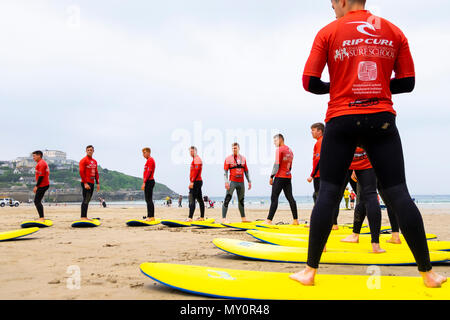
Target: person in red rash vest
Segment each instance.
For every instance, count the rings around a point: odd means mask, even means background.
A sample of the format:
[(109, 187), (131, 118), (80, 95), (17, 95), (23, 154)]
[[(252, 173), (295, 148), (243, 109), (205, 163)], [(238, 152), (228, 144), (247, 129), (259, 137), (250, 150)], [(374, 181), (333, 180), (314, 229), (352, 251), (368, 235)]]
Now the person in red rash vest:
[(190, 168), (190, 173), (189, 196), (189, 218), (185, 221), (191, 222), (195, 211), (195, 202), (198, 201), (200, 208), (200, 216), (199, 221), (204, 221), (205, 208), (201, 189), (203, 184), (203, 181), (201, 176), (203, 164), (201, 158), (197, 154), (197, 149), (194, 145), (190, 149), (190, 154), (193, 159)]
[(32, 153), (33, 159), (37, 164), (35, 168), (35, 173), (36, 185), (33, 189), (35, 196), (34, 202), (39, 215), (39, 221), (45, 221), (44, 214), (44, 209), (42, 204), (42, 200), (44, 197), (45, 193), (49, 188), (50, 183), (49, 180), (49, 176), (50, 172), (47, 163), (42, 159), (43, 155), (42, 151), (39, 150)]
[(141, 189), (144, 190), (145, 198), (147, 205), (147, 216), (146, 221), (155, 221), (154, 214), (153, 191), (155, 184), (154, 175), (156, 166), (155, 161), (151, 156), (151, 149), (147, 147), (142, 149), (143, 156), (146, 160), (146, 163), (144, 167), (143, 179), (143, 183)]
[[(321, 183), (318, 198), (311, 215), (306, 268), (290, 277), (304, 285), (313, 285), (322, 254), (333, 224), (333, 212), (340, 202), (341, 188), (345, 180), (357, 146), (363, 147), (369, 157), (386, 200), (396, 214), (403, 235), (414, 257), (426, 287), (440, 287), (447, 279), (433, 271), (422, 217), (407, 188), (403, 153), (400, 135), (396, 123), (396, 113), (393, 107), (392, 94), (413, 92), (415, 84), (415, 69), (407, 38), (400, 29), (385, 19), (375, 16), (365, 9), (366, 0), (330, 0), (337, 19), (320, 30), (316, 37), (303, 73), (303, 85), (306, 91), (316, 94), (331, 94), (326, 115), (326, 129), (323, 136), (320, 164)], [(331, 83), (326, 83), (321, 80), (322, 72), (327, 64)]]
[(310, 175), (307, 179), (308, 183), (314, 182), (314, 188), (313, 199), (315, 204), (316, 202), (320, 186), (320, 172), (319, 168), (320, 156), (323, 134), (325, 127), (324, 123), (316, 123), (311, 126), (311, 134), (314, 139), (317, 140), (314, 146), (313, 157), (313, 167), (312, 171)]
[(82, 189), (83, 199), (81, 206), (81, 220), (92, 220), (87, 218), (87, 214), (89, 203), (92, 197), (94, 191), (95, 183), (97, 184), (97, 192), (101, 191), (100, 190), (100, 186), (98, 168), (97, 162), (92, 156), (94, 152), (94, 146), (90, 145), (86, 147), (86, 156), (79, 163), (79, 171), (81, 179), (81, 185)]

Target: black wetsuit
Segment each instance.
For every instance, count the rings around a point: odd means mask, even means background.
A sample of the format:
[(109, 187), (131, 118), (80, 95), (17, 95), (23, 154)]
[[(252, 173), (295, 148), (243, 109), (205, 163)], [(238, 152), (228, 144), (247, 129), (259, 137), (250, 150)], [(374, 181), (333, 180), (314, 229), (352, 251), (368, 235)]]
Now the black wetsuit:
[(320, 258), (332, 227), (334, 209), (339, 204), (342, 195), (341, 190), (354, 155), (355, 147), (360, 146), (365, 149), (369, 157), (384, 194), (385, 201), (393, 210), (397, 217), (397, 221), (418, 265), (419, 271), (426, 272), (432, 270), (422, 217), (410, 195), (406, 185), (404, 162), (401, 140), (396, 126), (395, 115), (389, 112), (381, 112), (373, 114), (366, 114), (346, 115), (333, 118), (327, 123), (322, 144), (320, 163), (321, 181), (318, 200), (312, 212), (307, 265), (313, 268), (318, 268)]
[(153, 191), (155, 184), (155, 180), (147, 180), (145, 183), (144, 193), (145, 195), (145, 199), (147, 206), (147, 217), (152, 218), (154, 217), (154, 208), (153, 195)]
[(203, 181), (194, 181), (193, 184), (193, 188), (189, 190), (189, 218), (192, 219), (194, 214), (196, 205), (195, 204), (196, 200), (199, 202), (201, 219), (202, 218), (204, 218), (205, 208), (201, 190), (203, 183)]
[(41, 175), (38, 179), (37, 184), (36, 183), (37, 188), (34, 200), (34, 203), (37, 210), (40, 218), (44, 218), (44, 209), (42, 204), (42, 200), (44, 197), (45, 193), (49, 188), (49, 186), (41, 187), (38, 186), (42, 183), (44, 177), (42, 176)]
[(81, 206), (81, 217), (83, 218), (87, 218), (87, 214), (89, 203), (92, 197), (94, 190), (95, 185), (92, 183), (88, 183), (88, 184), (90, 187), (90, 189), (86, 189), (84, 185), (84, 183), (81, 183), (83, 199)]

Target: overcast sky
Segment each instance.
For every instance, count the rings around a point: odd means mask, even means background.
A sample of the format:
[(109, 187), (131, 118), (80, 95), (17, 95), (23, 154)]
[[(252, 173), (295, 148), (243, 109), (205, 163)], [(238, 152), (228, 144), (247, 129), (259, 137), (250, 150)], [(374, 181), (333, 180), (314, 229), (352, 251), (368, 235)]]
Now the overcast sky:
[[(274, 132), (281, 132), (294, 152), (293, 189), (295, 195), (310, 195), (313, 187), (305, 181), (311, 170), (314, 140), (310, 136), (310, 124), (324, 120), (328, 97), (309, 94), (301, 87), (301, 75), (316, 32), (335, 18), (329, 0), (216, 0), (40, 1), (0, 1), (0, 71), (1, 139), (0, 160), (11, 160), (37, 149), (55, 149), (66, 151), (70, 159), (80, 160), (88, 143), (96, 147), (95, 157), (101, 166), (136, 176), (141, 176), (144, 164), (140, 149), (149, 145), (157, 164), (155, 179), (182, 194), (187, 194), (189, 167), (188, 146), (196, 144), (204, 161), (204, 195), (223, 196), (223, 159), (231, 152), (230, 143), (236, 140), (242, 144), (242, 152), (247, 158), (254, 184), (248, 196), (269, 196), (268, 174), (274, 158), (271, 138)], [(412, 194), (450, 194), (450, 123), (450, 58), (450, 4), (447, 0), (407, 1), (368, 0), (368, 9), (398, 25), (408, 37), (416, 67), (416, 88), (413, 93), (393, 97), (405, 153), (408, 184)]]

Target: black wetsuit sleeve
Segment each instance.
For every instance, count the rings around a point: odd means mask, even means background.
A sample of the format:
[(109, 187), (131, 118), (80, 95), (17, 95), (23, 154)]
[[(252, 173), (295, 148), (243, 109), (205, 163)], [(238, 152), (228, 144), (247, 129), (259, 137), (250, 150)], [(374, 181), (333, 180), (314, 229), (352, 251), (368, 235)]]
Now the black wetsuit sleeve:
[(330, 93), (330, 83), (326, 82), (323, 82), (320, 78), (311, 76), (304, 76), (303, 79), (303, 85), (305, 90), (314, 94), (323, 95), (321, 94), (326, 94)]
[(42, 182), (44, 178), (44, 176), (39, 176), (38, 180), (36, 184), (36, 187), (39, 187)]
[(396, 79), (397, 78), (391, 79), (390, 86), (391, 93), (394, 94), (408, 93), (413, 91), (415, 86), (415, 77), (406, 77), (408, 78), (404, 78)]
[(274, 179), (273, 178), (278, 172), (280, 165), (278, 164), (274, 164), (274, 165), (270, 178)]

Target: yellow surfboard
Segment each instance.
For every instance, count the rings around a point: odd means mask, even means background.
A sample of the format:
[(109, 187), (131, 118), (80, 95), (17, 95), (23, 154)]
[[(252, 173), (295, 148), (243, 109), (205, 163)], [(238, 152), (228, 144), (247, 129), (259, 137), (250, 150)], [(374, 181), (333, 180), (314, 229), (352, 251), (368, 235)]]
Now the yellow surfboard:
[[(260, 231), (256, 230), (249, 230), (246, 232), (258, 240), (267, 243), (277, 245), (296, 247), (301, 247), (308, 248), (309, 235), (298, 235), (278, 233)], [(341, 242), (340, 240), (345, 238), (345, 236), (330, 236), (327, 243), (330, 248), (341, 249), (347, 251), (355, 249), (363, 249), (367, 251), (371, 251), (371, 236), (360, 236), (359, 243), (353, 243)], [(397, 244), (387, 243), (386, 240), (392, 236), (390, 235), (383, 235), (380, 239), (380, 244), (383, 249), (388, 250), (410, 250), (404, 239), (401, 244)], [(429, 250), (434, 251), (450, 251), (450, 241), (428, 241)]]
[[(277, 228), (279, 229), (261, 227), (256, 225), (255, 227), (251, 228), (247, 228), (249, 231), (250, 229), (268, 232), (280, 233), (291, 234), (301, 234), (305, 235), (309, 234), (309, 228), (300, 226), (294, 226), (290, 228)], [(346, 228), (341, 228), (338, 230), (332, 230), (330, 234), (331, 235), (342, 235), (346, 236), (352, 234), (352, 229)], [(428, 240), (429, 239), (433, 239), (437, 238), (437, 236), (433, 234), (426, 234)], [(365, 234), (361, 234), (361, 235), (365, 235), (369, 233), (363, 233)], [(382, 235), (384, 234), (380, 234), (380, 238)]]
[(52, 226), (53, 224), (52, 220), (45, 219), (45, 221), (34, 220), (30, 221), (24, 221), (21, 225), (22, 228), (30, 228), (34, 227), (43, 228)]
[(191, 226), (203, 228), (226, 228), (226, 226), (225, 226), (220, 223), (213, 223), (205, 221), (196, 221), (191, 223)]
[(157, 225), (161, 223), (161, 221), (160, 219), (156, 219), (153, 221), (142, 220), (136, 219), (131, 219), (133, 220), (129, 220), (125, 223), (129, 226), (134, 227), (146, 226), (150, 226)]
[[(308, 248), (279, 246), (239, 240), (222, 238), (218, 238), (213, 240), (214, 245), (225, 252), (251, 259), (278, 262), (301, 263), (306, 263), (307, 259)], [(409, 250), (400, 251), (398, 250), (377, 254), (371, 252), (366, 250), (352, 251), (351, 252), (327, 247), (327, 251), (322, 254), (321, 263), (330, 264), (344, 264), (367, 265), (416, 265), (415, 260), (412, 254)], [(450, 261), (450, 252), (442, 251), (430, 251), (430, 258), (432, 263), (445, 262)]]
[(71, 226), (75, 228), (88, 228), (97, 227), (101, 225), (101, 222), (97, 219), (92, 219), (91, 221), (87, 220), (78, 220), (73, 222)]
[[(270, 231), (278, 230), (278, 232), (295, 233), (309, 233), (309, 225), (302, 224), (300, 225), (275, 225), (261, 224), (257, 224), (255, 229), (259, 230), (270, 229)], [(353, 229), (347, 226), (340, 226), (339, 230), (332, 230), (332, 234), (351, 234)], [(367, 228), (361, 228), (360, 234), (370, 234), (370, 230), (367, 226)], [(382, 226), (379, 232), (387, 232), (391, 230), (391, 227), (386, 226)]]
[[(196, 223), (201, 221), (194, 221), (190, 222), (179, 220), (163, 219), (165, 220), (161, 220), (161, 223), (164, 225), (171, 227), (191, 227), (192, 225), (192, 223)], [(205, 219), (204, 222), (213, 223), (214, 223), (215, 219), (209, 218), (210, 219)]]
[(4, 241), (9, 240), (20, 238), (31, 234), (36, 232), (40, 230), (39, 229), (38, 227), (32, 227), (28, 228), (27, 228), (10, 231), (2, 232), (0, 232), (0, 241)]
[(241, 230), (245, 230), (256, 229), (256, 225), (263, 223), (260, 221), (253, 221), (249, 222), (244, 222), (226, 223), (222, 223), (222, 225), (227, 227)]
[(289, 278), (290, 273), (251, 271), (199, 266), (159, 263), (142, 263), (139, 268), (143, 274), (162, 284), (181, 291), (209, 297), (237, 299), (292, 300), (450, 300), (450, 283), (444, 283), (441, 288), (425, 288), (421, 277), (381, 276), (341, 275), (316, 275), (315, 286), (304, 286)]

